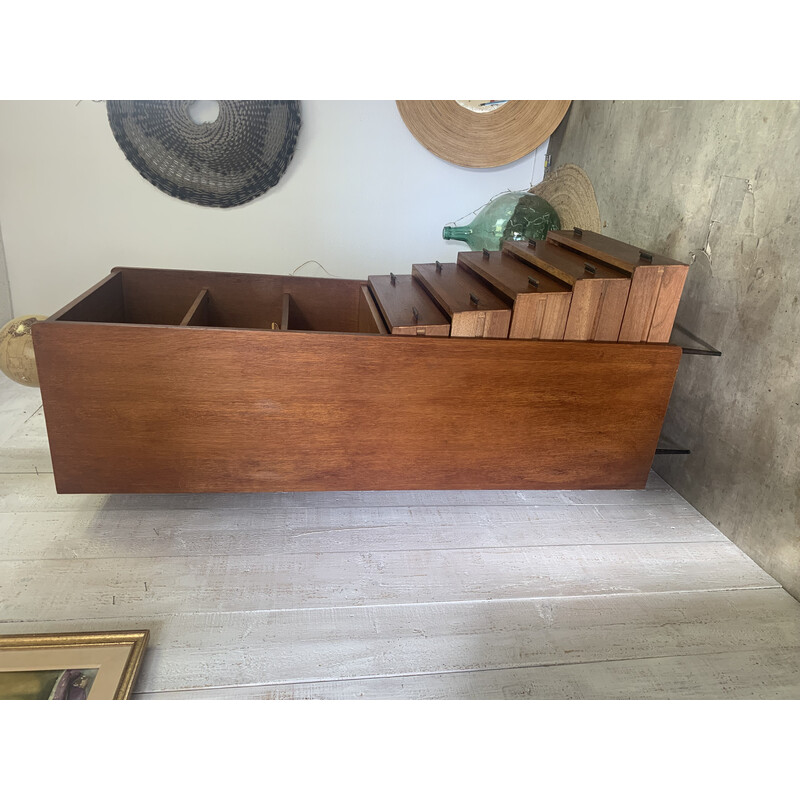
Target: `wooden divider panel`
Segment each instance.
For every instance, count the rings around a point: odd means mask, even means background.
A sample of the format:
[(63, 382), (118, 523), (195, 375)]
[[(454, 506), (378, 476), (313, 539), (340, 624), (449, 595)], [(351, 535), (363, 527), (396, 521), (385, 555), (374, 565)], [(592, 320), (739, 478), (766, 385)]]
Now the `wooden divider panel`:
[(209, 293), (207, 289), (202, 289), (197, 296), (180, 323), (181, 326), (193, 326), (197, 325), (204, 326), (208, 324), (208, 315)]
[(361, 288), (361, 293), (359, 309), (359, 324), (358, 328), (360, 333), (388, 334), (387, 328), (369, 288), (368, 284), (363, 284)]

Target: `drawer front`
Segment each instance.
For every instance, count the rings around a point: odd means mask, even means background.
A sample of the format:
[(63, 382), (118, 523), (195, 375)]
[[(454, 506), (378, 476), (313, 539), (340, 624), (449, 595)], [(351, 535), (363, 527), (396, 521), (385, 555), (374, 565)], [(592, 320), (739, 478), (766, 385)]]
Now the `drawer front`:
[(458, 264), (474, 274), (491, 287), (494, 292), (512, 304), (512, 314), (509, 329), (509, 339), (562, 340), (572, 300), (572, 294), (568, 285), (516, 258), (499, 250), (486, 253), (462, 252), (458, 254)]
[(661, 255), (650, 253), (632, 245), (589, 231), (578, 232), (574, 231), (552, 231), (548, 233), (548, 240), (570, 251), (591, 257), (614, 267), (631, 277), (631, 284), (623, 318), (619, 331), (618, 341), (664, 343), (669, 340), (688, 271), (687, 265)]
[(369, 287), (391, 334), (417, 336), (450, 336), (450, 321), (420, 285), (409, 275), (391, 275), (369, 276)]
[(503, 251), (517, 259), (550, 275), (557, 280), (573, 287), (580, 280), (629, 280), (629, 275), (600, 261), (545, 240), (533, 242), (528, 245), (515, 242), (504, 242)]
[(487, 251), (489, 256), (476, 252), (462, 252), (458, 254), (458, 265), (470, 271), (491, 287), (500, 296), (511, 304), (522, 294), (569, 293), (569, 286), (540, 271), (523, 261), (500, 251)]
[(507, 338), (511, 317), (510, 304), (496, 294), (482, 281), (469, 271), (453, 263), (434, 263), (430, 264), (416, 264), (412, 266), (413, 277), (420, 283), (451, 320), (451, 336), (486, 338)]
[(682, 263), (658, 254), (650, 253), (635, 246), (591, 231), (583, 231), (579, 233), (574, 230), (550, 231), (547, 235), (547, 240), (574, 251), (591, 257), (631, 274), (640, 266), (651, 265), (678, 265)]
[(688, 265), (650, 265), (638, 267), (633, 275), (630, 294), (618, 341), (667, 343), (670, 337), (688, 270)]
[(549, 293), (536, 293), (520, 294), (515, 301), (509, 333), (509, 338), (514, 339), (548, 340), (563, 340), (573, 297), (571, 292), (551, 292)]
[(546, 241), (538, 241), (524, 245), (514, 242), (506, 242), (503, 247), (504, 251), (571, 287), (573, 291), (573, 297), (564, 333), (564, 339), (580, 341), (617, 341), (626, 308), (631, 281), (625, 274), (598, 261)]

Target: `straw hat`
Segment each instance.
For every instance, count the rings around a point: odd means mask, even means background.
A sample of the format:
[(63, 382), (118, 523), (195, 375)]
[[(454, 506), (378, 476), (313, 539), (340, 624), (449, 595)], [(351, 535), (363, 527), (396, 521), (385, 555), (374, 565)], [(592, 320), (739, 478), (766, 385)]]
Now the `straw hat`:
[[(428, 150), (444, 160), (463, 167), (486, 168), (508, 164), (530, 153), (546, 140), (558, 126), (572, 101), (541, 100), (475, 101), (434, 100), (430, 101), (397, 101), (398, 110), (405, 124), (416, 139)], [(472, 103), (478, 103), (485, 108), (476, 108)]]
[(575, 164), (566, 164), (549, 173), (542, 182), (528, 190), (547, 201), (556, 211), (559, 216), (562, 230), (576, 227), (600, 233), (602, 224), (594, 190), (586, 172)]
[(107, 112), (110, 125), (117, 142), (128, 160), (145, 179), (167, 194), (198, 205), (226, 208), (245, 204), (277, 184), (292, 159), (300, 126), (300, 105), (298, 101), (219, 101), (216, 119), (198, 122), (193, 114), (193, 101), (173, 101), (107, 101)]

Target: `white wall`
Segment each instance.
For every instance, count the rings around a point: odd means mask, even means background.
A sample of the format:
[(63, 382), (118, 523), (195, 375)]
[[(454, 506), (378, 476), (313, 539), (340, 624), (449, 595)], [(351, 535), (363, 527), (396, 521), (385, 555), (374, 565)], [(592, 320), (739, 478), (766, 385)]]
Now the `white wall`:
[(0, 228), (0, 328), (13, 317), (9, 283), (2, 237), (2, 232)]
[[(315, 259), (336, 277), (363, 278), (370, 274), (409, 273), (413, 262), (452, 261), (465, 244), (441, 239), (441, 227), (473, 211), (501, 191), (525, 189), (542, 178), (546, 142), (536, 152), (505, 167), (486, 170), (460, 168), (438, 159), (419, 144), (405, 127), (393, 101), (303, 101), (302, 126), (293, 160), (279, 184), (253, 203), (233, 209), (204, 208), (170, 197), (146, 182), (124, 157), (108, 126), (105, 103), (87, 101), (0, 101), (0, 219), (15, 314), (52, 313), (118, 265), (288, 274), (306, 260)], [(324, 275), (316, 265), (300, 269), (299, 275)]]

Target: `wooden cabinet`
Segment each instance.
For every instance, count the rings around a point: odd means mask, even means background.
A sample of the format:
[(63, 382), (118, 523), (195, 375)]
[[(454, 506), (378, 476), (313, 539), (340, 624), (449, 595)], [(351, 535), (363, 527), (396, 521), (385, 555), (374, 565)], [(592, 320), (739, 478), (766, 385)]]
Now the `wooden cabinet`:
[[(367, 281), (179, 270), (115, 268), (108, 277), (32, 330), (57, 490), (76, 493), (317, 491), (330, 490), (644, 488), (682, 351), (665, 344), (542, 340), (548, 308), (523, 308), (528, 296), (552, 297), (569, 309), (575, 288), (505, 253), (464, 255), (463, 265), (416, 265), (413, 275), (373, 276)], [(541, 318), (515, 339), (515, 319), (524, 321), (529, 312)], [(556, 329), (569, 318), (563, 309)]]

